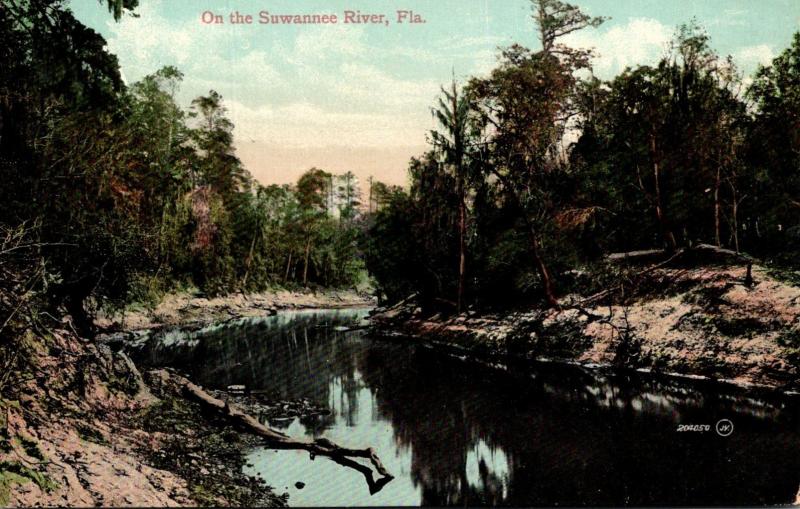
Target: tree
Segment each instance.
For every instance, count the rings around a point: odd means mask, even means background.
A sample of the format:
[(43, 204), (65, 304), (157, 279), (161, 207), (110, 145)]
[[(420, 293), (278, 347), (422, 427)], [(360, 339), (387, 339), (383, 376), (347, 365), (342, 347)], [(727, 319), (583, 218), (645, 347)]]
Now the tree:
[(800, 225), (797, 218), (800, 211), (800, 123), (800, 32), (794, 34), (791, 45), (772, 61), (771, 65), (760, 68), (747, 92), (748, 97), (754, 102), (755, 117), (749, 137), (748, 162), (756, 171), (755, 183), (759, 194), (757, 207), (754, 214), (757, 218), (751, 229), (759, 238), (760, 249), (784, 249), (789, 246), (796, 250), (800, 247)]
[(553, 145), (561, 139), (558, 132), (562, 127), (553, 121), (563, 112), (574, 82), (571, 68), (565, 66), (556, 58), (545, 52), (533, 53), (517, 45), (504, 51), (501, 65), (492, 72), (489, 78), (473, 80), (469, 86), (489, 130), (487, 141), (489, 148), (485, 167), (495, 176), (509, 198), (521, 213), (529, 239), (530, 253), (539, 276), (544, 297), (551, 306), (557, 305), (551, 274), (544, 259), (541, 246), (545, 230), (551, 227), (555, 212), (556, 197), (551, 194), (550, 184), (556, 172), (562, 171), (560, 149)]
[(328, 202), (332, 187), (332, 174), (313, 167), (302, 175), (298, 181), (297, 188), (298, 199), (303, 216), (301, 220), (303, 227), (305, 242), (303, 258), (304, 264), (302, 281), (305, 286), (308, 282), (308, 273), (314, 230), (328, 210)]
[(490, 161), (485, 165), (501, 184), (507, 195), (521, 212), (529, 239), (531, 255), (540, 279), (544, 296), (549, 305), (558, 306), (551, 274), (541, 250), (546, 231), (558, 226), (559, 210), (566, 202), (557, 187), (568, 162), (562, 143), (571, 120), (576, 114), (577, 71), (588, 67), (590, 52), (568, 48), (557, 43), (559, 38), (584, 28), (598, 26), (604, 19), (588, 17), (575, 6), (555, 0), (532, 0), (533, 14), (539, 33), (542, 50), (536, 53), (515, 44), (503, 52), (500, 66), (493, 71), (489, 78), (472, 80), (470, 87), (489, 132), (488, 139)]
[[(745, 108), (736, 95), (738, 76), (731, 62), (722, 60), (708, 47), (708, 35), (694, 23), (680, 27), (672, 44), (672, 51), (655, 67), (643, 66), (627, 70), (608, 84), (607, 91), (595, 87), (589, 93), (600, 100), (585, 101), (584, 108), (593, 108), (593, 113), (585, 112), (584, 116), (591, 119), (580, 143), (584, 159), (594, 159), (594, 164), (616, 169), (619, 173), (611, 175), (618, 189), (639, 189), (640, 196), (604, 202), (605, 206), (615, 210), (625, 225), (619, 231), (651, 233), (652, 226), (634, 223), (631, 219), (646, 210), (653, 215), (662, 246), (671, 252), (681, 245), (698, 239), (722, 244), (721, 225), (725, 194), (738, 194), (736, 173), (741, 174), (742, 147), (747, 119)], [(729, 220), (733, 242), (738, 243), (736, 206)], [(629, 203), (627, 210), (618, 209), (620, 203)], [(742, 196), (727, 199), (739, 204)], [(726, 183), (730, 189), (728, 193), (721, 187)]]
[(108, 8), (109, 12), (112, 13), (116, 21), (119, 21), (121, 18), (124, 10), (133, 11), (138, 5), (139, 0), (105, 0)]
[(432, 131), (431, 136), (433, 147), (443, 155), (443, 162), (450, 167), (454, 177), (458, 199), (459, 264), (458, 269), (457, 312), (461, 313), (463, 307), (466, 265), (467, 221), (467, 189), (469, 178), (467, 156), (476, 130), (474, 126), (470, 125), (470, 119), (472, 108), (468, 97), (459, 91), (458, 83), (453, 79), (449, 91), (442, 87), (442, 96), (438, 101), (438, 107), (432, 110), (434, 116), (438, 121), (444, 132)]
[(543, 52), (551, 54), (561, 52), (569, 54), (575, 50), (556, 44), (559, 38), (589, 27), (597, 27), (607, 19), (600, 17), (592, 17), (582, 12), (578, 7), (559, 0), (531, 0), (533, 14), (532, 16), (539, 32), (539, 38)]
[(233, 124), (227, 117), (227, 110), (224, 106), (222, 96), (212, 89), (207, 96), (202, 96), (193, 100), (190, 117), (199, 119), (199, 125), (194, 134), (194, 139), (201, 153), (200, 164), (200, 183), (208, 185), (225, 200), (226, 204), (232, 204), (236, 194), (241, 191), (250, 184), (250, 177), (235, 154), (233, 143)]
[(115, 112), (123, 89), (116, 58), (105, 51), (106, 41), (97, 33), (78, 22), (61, 1), (43, 0), (7, 2), (0, 11), (0, 97), (0, 161), (0, 217), (3, 223), (14, 226), (33, 221), (40, 225), (38, 243), (47, 247), (40, 253), (50, 274), (47, 291), (52, 309), (65, 305), (80, 332), (91, 334), (92, 326), (85, 305), (91, 293), (114, 301), (124, 298), (130, 286), (129, 269), (145, 259), (134, 240), (141, 231), (132, 219), (138, 216), (138, 192), (126, 184), (130, 175), (129, 156), (125, 149), (131, 137), (120, 126)]

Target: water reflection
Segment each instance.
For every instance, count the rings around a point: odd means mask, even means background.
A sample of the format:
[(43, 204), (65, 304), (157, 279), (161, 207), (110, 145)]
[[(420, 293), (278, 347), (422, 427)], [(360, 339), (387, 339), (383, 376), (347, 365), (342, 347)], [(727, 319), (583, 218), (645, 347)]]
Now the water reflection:
[[(800, 482), (800, 417), (796, 400), (759, 396), (686, 382), (667, 381), (645, 376), (601, 374), (561, 367), (499, 371), (435, 354), (421, 347), (371, 340), (360, 331), (340, 332), (335, 327), (359, 322), (364, 311), (338, 311), (321, 313), (305, 312), (234, 323), (187, 334), (162, 335), (151, 338), (138, 355), (151, 364), (180, 366), (202, 384), (215, 388), (240, 383), (286, 398), (306, 398), (330, 405), (332, 415), (282, 424), (291, 436), (323, 436), (347, 446), (373, 446), (396, 479), (374, 496), (369, 495), (361, 475), (322, 458), (311, 461), (305, 452), (256, 450), (249, 455), (253, 468), (279, 490), (289, 491), (291, 505), (740, 505), (784, 504), (793, 502)], [(733, 435), (723, 439), (712, 430), (720, 418), (730, 418), (736, 426)], [(678, 424), (710, 424), (711, 432), (676, 432)], [(297, 480), (306, 484), (302, 490), (293, 486)]]

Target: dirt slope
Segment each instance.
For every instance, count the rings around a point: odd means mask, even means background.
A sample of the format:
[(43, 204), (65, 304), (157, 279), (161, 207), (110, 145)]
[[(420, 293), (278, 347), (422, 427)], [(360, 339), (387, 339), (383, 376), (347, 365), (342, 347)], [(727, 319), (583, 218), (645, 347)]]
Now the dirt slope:
[(382, 310), (373, 316), (373, 322), (380, 331), (392, 331), (486, 355), (553, 359), (590, 364), (614, 365), (719, 379), (743, 385), (795, 388), (800, 375), (800, 288), (774, 277), (765, 268), (753, 267), (754, 285), (745, 285), (745, 267), (712, 267), (658, 269), (648, 275), (648, 283), (659, 289), (642, 295), (623, 305), (610, 303), (582, 306), (585, 296), (568, 296), (561, 300), (562, 309), (521, 311), (500, 315), (464, 315), (447, 318), (426, 316), (408, 303)]

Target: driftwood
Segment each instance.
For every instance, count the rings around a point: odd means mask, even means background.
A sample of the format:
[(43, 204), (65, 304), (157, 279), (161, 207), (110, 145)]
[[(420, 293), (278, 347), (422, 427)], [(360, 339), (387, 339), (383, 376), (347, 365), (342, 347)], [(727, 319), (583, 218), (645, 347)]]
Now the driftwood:
[[(664, 267), (668, 265), (681, 256), (687, 251), (684, 249), (679, 249), (673, 253), (670, 257), (660, 263), (654, 264), (633, 275), (633, 280), (638, 281), (649, 273)], [(595, 303), (613, 294), (618, 288), (612, 287), (587, 297), (577, 305), (582, 308)], [(641, 255), (634, 255), (634, 257), (652, 257), (653, 251), (641, 251), (636, 253), (645, 253)], [(626, 253), (617, 253), (615, 260), (631, 259), (631, 257), (625, 257)]]
[[(726, 257), (744, 263), (754, 263), (756, 259), (746, 254), (709, 244), (701, 243), (688, 248), (676, 250), (673, 255), (677, 255), (685, 253), (704, 253), (713, 255), (722, 258)], [(612, 263), (627, 262), (642, 262), (663, 256), (667, 254), (666, 250), (660, 249), (635, 251), (616, 253), (612, 253), (606, 256), (606, 260)], [(670, 260), (674, 259), (674, 256)]]
[[(305, 450), (309, 452), (312, 460), (318, 455), (328, 457), (336, 463), (353, 469), (363, 474), (367, 482), (370, 494), (375, 494), (394, 478), (385, 468), (373, 448), (359, 449), (353, 449), (340, 446), (324, 438), (319, 438), (312, 441), (294, 439), (282, 433), (269, 428), (261, 423), (255, 418), (219, 399), (215, 398), (197, 385), (187, 381), (183, 387), (184, 394), (190, 399), (200, 404), (203, 408), (217, 412), (240, 428), (263, 439), (268, 446), (275, 449), (296, 450)], [(376, 480), (370, 467), (356, 461), (352, 458), (363, 458), (369, 460), (380, 477)]]
[[(664, 267), (687, 254), (694, 253), (705, 253), (721, 258), (731, 259), (746, 265), (746, 275), (744, 281), (745, 286), (750, 287), (754, 284), (752, 273), (752, 266), (757, 260), (749, 255), (712, 245), (703, 243), (687, 248), (682, 248), (675, 251), (666, 259), (658, 263), (653, 264), (634, 274), (632, 278), (635, 284), (649, 273)], [(644, 250), (622, 253), (612, 253), (605, 258), (610, 262), (615, 263), (639, 262), (668, 254), (663, 250)], [(581, 308), (595, 303), (613, 294), (618, 288), (612, 287), (587, 297), (577, 305)]]
[(642, 250), (608, 254), (605, 258), (610, 262), (637, 262), (651, 259), (662, 255), (666, 252), (662, 249), (653, 249), (649, 250)]

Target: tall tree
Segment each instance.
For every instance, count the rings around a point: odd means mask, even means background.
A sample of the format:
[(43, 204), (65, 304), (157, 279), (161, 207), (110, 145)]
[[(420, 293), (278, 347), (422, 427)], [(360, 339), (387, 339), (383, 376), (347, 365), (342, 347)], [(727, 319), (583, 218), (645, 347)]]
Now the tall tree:
[(800, 141), (800, 32), (794, 34), (791, 45), (772, 61), (771, 65), (760, 68), (757, 72), (753, 83), (747, 93), (755, 104), (756, 112), (753, 128), (750, 134), (750, 154), (748, 158), (751, 165), (758, 170), (760, 195), (758, 210), (754, 211), (760, 219), (754, 226), (759, 236), (761, 247), (784, 247), (790, 242), (795, 248), (800, 247)]
[[(638, 188), (656, 224), (663, 247), (673, 252), (678, 245), (700, 239), (722, 244), (721, 231), (725, 196), (724, 183), (732, 183), (738, 179), (732, 177), (740, 162), (746, 118), (745, 107), (736, 96), (738, 75), (730, 62), (719, 58), (709, 47), (707, 34), (694, 23), (680, 27), (672, 43), (671, 51), (656, 67), (643, 66), (627, 70), (613, 80), (600, 102), (591, 104), (602, 112), (594, 118), (592, 130), (583, 132), (596, 140), (594, 158), (606, 151), (606, 156), (600, 156), (601, 164), (612, 164), (623, 174), (618, 185)], [(638, 205), (620, 215), (640, 214), (645, 209)], [(737, 228), (731, 224), (732, 237), (735, 242)], [(738, 212), (729, 218), (729, 223), (735, 223)], [(739, 203), (742, 196), (727, 199)]]
[(532, 16), (537, 27), (540, 42), (543, 52), (552, 54), (560, 52), (569, 54), (575, 51), (571, 49), (557, 44), (559, 38), (589, 27), (597, 27), (604, 22), (606, 18), (600, 17), (592, 17), (581, 11), (579, 7), (559, 0), (531, 0), (533, 12)]
[(312, 244), (314, 237), (315, 229), (319, 224), (320, 220), (327, 214), (329, 199), (332, 189), (332, 174), (317, 168), (312, 168), (301, 176), (297, 184), (297, 195), (303, 216), (304, 246), (303, 258), (304, 262), (302, 282), (305, 286), (308, 282), (309, 266), (311, 258)]
[(457, 296), (457, 312), (461, 313), (463, 305), (466, 267), (467, 233), (467, 206), (468, 166), (467, 157), (471, 135), (474, 135), (474, 127), (470, 126), (471, 106), (468, 96), (462, 93), (459, 89), (458, 83), (453, 78), (449, 91), (442, 86), (442, 96), (438, 101), (438, 106), (432, 110), (434, 115), (443, 131), (431, 131), (431, 137), (434, 148), (444, 156), (444, 163), (450, 167), (456, 183), (456, 194), (458, 198), (458, 224), (459, 246), (458, 281)]
[(544, 296), (549, 305), (558, 306), (551, 272), (544, 258), (542, 246), (546, 231), (556, 227), (565, 200), (555, 187), (568, 162), (562, 141), (577, 111), (576, 95), (578, 82), (576, 72), (589, 66), (590, 51), (572, 49), (558, 43), (559, 38), (584, 28), (598, 26), (604, 19), (588, 17), (576, 7), (556, 0), (532, 0), (533, 17), (539, 30), (542, 49), (536, 53), (515, 44), (503, 52), (501, 63), (488, 78), (473, 80), (470, 86), (490, 133), (488, 140), (492, 160), (486, 165), (501, 183), (507, 194), (520, 210), (528, 234), (531, 255), (540, 279)]
[(200, 162), (201, 166), (200, 177), (201, 183), (209, 186), (224, 199), (227, 204), (231, 203), (236, 193), (240, 191), (250, 183), (249, 175), (236, 155), (233, 142), (233, 123), (228, 119), (222, 96), (212, 89), (207, 96), (202, 96), (193, 100), (190, 117), (199, 119), (199, 124), (195, 134), (196, 143), (202, 154)]

